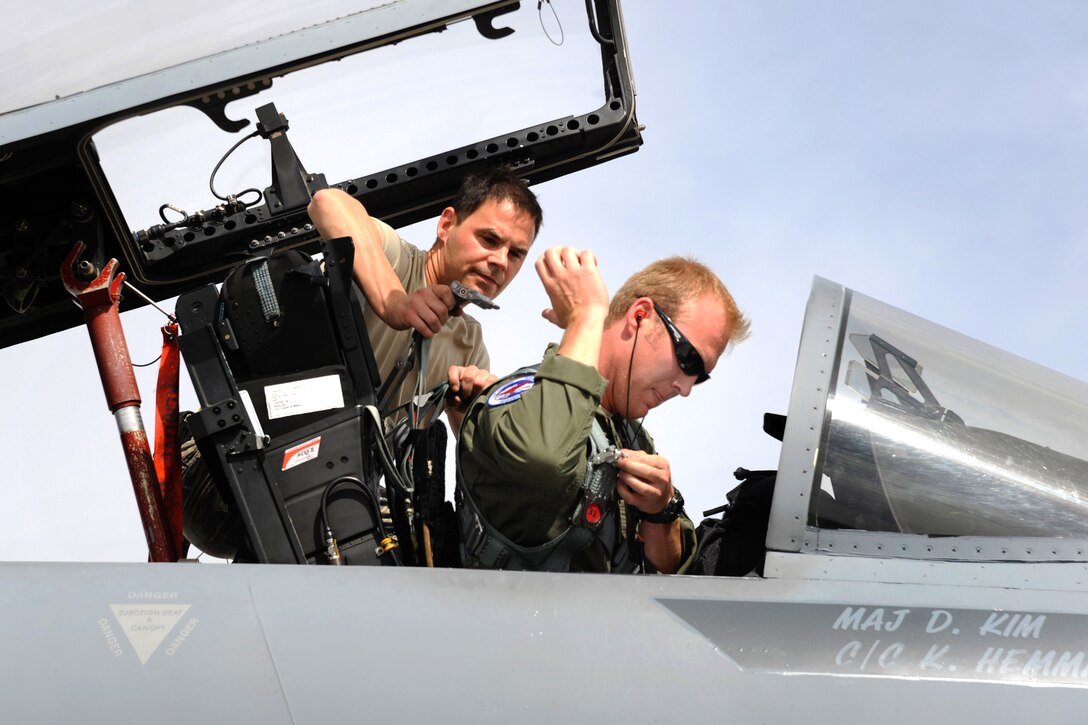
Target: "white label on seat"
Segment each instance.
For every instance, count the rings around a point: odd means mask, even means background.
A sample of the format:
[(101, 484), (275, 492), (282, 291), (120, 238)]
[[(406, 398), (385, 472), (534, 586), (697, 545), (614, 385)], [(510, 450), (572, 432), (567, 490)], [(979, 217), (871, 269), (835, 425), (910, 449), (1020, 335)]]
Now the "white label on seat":
[(265, 391), (268, 414), (270, 420), (319, 411), (344, 407), (344, 401), (340, 378), (335, 374), (320, 377), (266, 386)]

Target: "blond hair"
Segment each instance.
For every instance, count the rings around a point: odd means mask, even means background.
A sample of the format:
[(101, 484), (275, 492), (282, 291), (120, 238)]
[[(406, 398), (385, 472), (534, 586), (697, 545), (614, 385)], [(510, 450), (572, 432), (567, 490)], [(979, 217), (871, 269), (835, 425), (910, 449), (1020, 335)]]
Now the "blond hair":
[(711, 294), (719, 300), (727, 322), (730, 343), (739, 343), (750, 336), (750, 322), (740, 310), (731, 294), (716, 274), (705, 265), (692, 258), (673, 256), (652, 263), (629, 278), (611, 300), (606, 325), (623, 318), (630, 306), (640, 297), (649, 297), (670, 317), (679, 316), (687, 303), (692, 303), (705, 294)]

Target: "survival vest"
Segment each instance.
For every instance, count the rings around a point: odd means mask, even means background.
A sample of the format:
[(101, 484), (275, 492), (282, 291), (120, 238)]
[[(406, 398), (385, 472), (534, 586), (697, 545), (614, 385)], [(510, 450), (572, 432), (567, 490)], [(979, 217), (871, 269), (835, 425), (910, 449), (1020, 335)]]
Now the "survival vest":
[[(457, 466), (455, 499), (460, 533), (462, 560), (466, 566), (496, 569), (546, 571), (569, 571), (571, 559), (590, 545), (594, 539), (608, 527), (617, 527), (615, 535), (604, 538), (615, 572), (628, 573), (642, 570), (637, 557), (633, 557), (625, 539), (627, 524), (624, 505), (616, 507), (616, 516), (612, 512), (618, 470), (611, 455), (616, 449), (595, 415), (587, 447), (587, 464), (581, 487), (582, 495), (567, 529), (544, 544), (532, 547), (518, 545), (506, 537), (486, 520), (462, 479), (461, 466)], [(520, 369), (509, 377), (537, 373), (536, 365)], [(619, 542), (612, 548), (609, 540)]]

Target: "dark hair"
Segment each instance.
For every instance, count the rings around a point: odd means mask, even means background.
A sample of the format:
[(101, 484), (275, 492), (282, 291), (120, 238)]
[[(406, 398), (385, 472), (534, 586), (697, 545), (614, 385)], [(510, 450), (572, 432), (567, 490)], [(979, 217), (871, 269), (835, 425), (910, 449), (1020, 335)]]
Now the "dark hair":
[(457, 215), (458, 220), (462, 220), (476, 211), (485, 201), (492, 200), (498, 202), (509, 201), (532, 218), (534, 225), (534, 236), (538, 233), (542, 223), (542, 211), (535, 195), (528, 187), (527, 183), (516, 175), (508, 166), (496, 166), (465, 176), (451, 204)]

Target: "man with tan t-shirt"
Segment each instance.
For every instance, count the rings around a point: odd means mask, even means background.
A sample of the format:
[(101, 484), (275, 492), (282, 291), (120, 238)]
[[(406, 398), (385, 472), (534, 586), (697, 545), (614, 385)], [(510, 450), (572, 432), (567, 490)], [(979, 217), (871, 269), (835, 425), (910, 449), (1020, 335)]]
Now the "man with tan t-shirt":
[[(466, 177), (451, 205), (439, 217), (434, 245), (426, 253), (401, 239), (389, 225), (371, 217), (361, 203), (338, 189), (319, 190), (309, 206), (310, 217), (324, 238), (351, 236), (355, 245), (354, 277), (368, 301), (364, 319), (382, 381), (388, 379), (395, 363), (408, 348), (413, 330), (432, 340), (425, 379), (425, 390), (447, 380), (457, 397), (447, 413), (455, 433), (460, 423), (459, 407), (491, 380), (489, 356), (483, 342), (480, 324), (468, 314), (448, 314), (457, 301), (449, 287), (455, 281), (492, 298), (501, 293), (520, 270), (542, 222), (542, 212), (532, 191), (505, 166)], [(415, 376), (409, 376), (392, 395), (393, 405), (404, 403), (411, 395)]]

